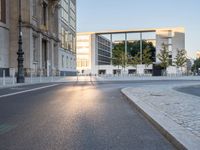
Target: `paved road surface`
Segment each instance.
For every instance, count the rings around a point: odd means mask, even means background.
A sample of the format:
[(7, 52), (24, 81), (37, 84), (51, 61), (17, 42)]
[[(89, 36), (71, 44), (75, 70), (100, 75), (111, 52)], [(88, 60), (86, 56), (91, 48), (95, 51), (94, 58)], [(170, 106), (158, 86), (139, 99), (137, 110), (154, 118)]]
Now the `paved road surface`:
[(200, 85), (195, 85), (197, 86), (191, 86), (180, 88), (176, 88), (176, 90), (181, 92), (193, 95), (198, 96), (200, 97)]
[[(38, 90), (0, 98), (0, 150), (138, 150), (146, 149), (149, 150), (169, 150), (174, 149), (172, 145), (142, 116), (132, 107), (128, 103), (120, 92), (120, 88), (128, 86), (136, 86), (156, 84), (170, 84), (170, 81), (164, 82), (160, 81), (138, 82), (107, 82), (95, 83), (84, 81), (86, 82), (76, 83), (60, 84), (56, 86)], [(0, 90), (0, 95), (18, 92), (39, 87), (46, 86), (46, 84), (28, 86), (4, 89)]]

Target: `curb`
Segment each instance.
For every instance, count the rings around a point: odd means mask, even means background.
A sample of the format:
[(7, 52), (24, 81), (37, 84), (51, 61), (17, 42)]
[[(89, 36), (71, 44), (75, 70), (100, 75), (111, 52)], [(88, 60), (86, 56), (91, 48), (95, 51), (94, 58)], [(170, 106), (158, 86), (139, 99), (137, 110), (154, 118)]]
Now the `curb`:
[(156, 127), (164, 137), (178, 149), (183, 150), (199, 150), (200, 144), (200, 138), (196, 136), (189, 131), (184, 128), (175, 122), (166, 115), (168, 114), (165, 114), (159, 111), (152, 107), (151, 106), (150, 104), (147, 104), (142, 101), (141, 101), (135, 97), (132, 96), (128, 91), (129, 88), (125, 88), (121, 90), (121, 92), (127, 99), (130, 105), (131, 105), (137, 109), (139, 113), (140, 113)]

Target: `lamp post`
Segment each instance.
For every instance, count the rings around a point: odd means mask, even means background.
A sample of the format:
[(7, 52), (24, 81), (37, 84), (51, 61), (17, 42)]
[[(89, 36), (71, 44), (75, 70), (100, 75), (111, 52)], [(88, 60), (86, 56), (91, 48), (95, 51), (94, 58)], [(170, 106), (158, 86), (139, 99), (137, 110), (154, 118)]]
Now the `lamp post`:
[(17, 83), (23, 83), (25, 82), (24, 73), (24, 65), (23, 67), (24, 57), (23, 58), (24, 53), (22, 47), (23, 42), (22, 41), (22, 23), (21, 8), (21, 0), (19, 0), (19, 8), (18, 6), (19, 10), (19, 23), (18, 21), (19, 25), (18, 23), (19, 27), (18, 26), (19, 30), (19, 34), (18, 47), (18, 53), (17, 51), (18, 59), (17, 57), (18, 64), (18, 68), (17, 79)]

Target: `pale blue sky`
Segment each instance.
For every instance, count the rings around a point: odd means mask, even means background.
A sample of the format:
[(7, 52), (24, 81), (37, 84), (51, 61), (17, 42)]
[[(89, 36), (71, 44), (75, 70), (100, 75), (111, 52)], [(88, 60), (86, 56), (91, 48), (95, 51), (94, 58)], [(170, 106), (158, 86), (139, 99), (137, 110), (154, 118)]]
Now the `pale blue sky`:
[(78, 29), (78, 32), (94, 31), (115, 30), (123, 30), (136, 28), (142, 28), (165, 27), (172, 27), (181, 26), (185, 27), (186, 33), (186, 48), (190, 57), (195, 57), (197, 50), (200, 50), (200, 9), (199, 11), (200, 4), (200, 0), (77, 0), (77, 13), (78, 21), (77, 25)]

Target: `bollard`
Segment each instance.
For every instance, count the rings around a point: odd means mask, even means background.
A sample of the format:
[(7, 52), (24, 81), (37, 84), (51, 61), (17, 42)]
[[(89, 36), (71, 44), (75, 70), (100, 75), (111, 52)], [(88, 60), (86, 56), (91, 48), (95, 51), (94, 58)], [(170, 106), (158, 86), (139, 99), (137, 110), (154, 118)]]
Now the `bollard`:
[(15, 69), (13, 69), (12, 80), (14, 86), (15, 83)]
[(3, 70), (3, 85), (4, 87), (6, 83), (5, 82), (5, 70)]
[(41, 84), (41, 73), (40, 71), (39, 81)]
[(32, 70), (30, 73), (30, 79), (31, 77), (30, 81), (31, 80), (30, 82), (32, 83)]
[(51, 82), (54, 82), (53, 73), (51, 77)]

